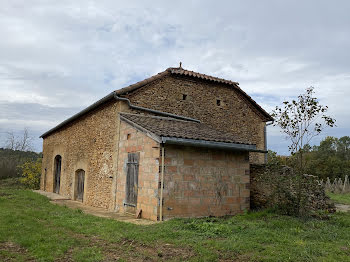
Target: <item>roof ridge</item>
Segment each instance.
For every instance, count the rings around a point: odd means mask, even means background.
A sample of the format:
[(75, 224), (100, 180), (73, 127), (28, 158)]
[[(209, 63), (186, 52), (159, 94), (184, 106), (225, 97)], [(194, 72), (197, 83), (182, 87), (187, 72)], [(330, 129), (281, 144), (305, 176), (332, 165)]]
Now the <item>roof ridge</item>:
[(188, 70), (181, 67), (170, 67), (165, 70), (171, 72), (169, 73), (181, 74), (183, 74), (179, 72), (175, 72), (175, 70), (181, 70), (185, 72), (191, 73), (193, 73), (189, 75), (201, 78), (203, 78), (199, 76), (203, 76), (206, 80), (208, 77), (209, 81), (211, 79), (224, 82), (230, 83), (235, 85), (239, 85), (239, 82), (234, 81), (218, 77), (205, 74), (197, 72), (192, 70)]

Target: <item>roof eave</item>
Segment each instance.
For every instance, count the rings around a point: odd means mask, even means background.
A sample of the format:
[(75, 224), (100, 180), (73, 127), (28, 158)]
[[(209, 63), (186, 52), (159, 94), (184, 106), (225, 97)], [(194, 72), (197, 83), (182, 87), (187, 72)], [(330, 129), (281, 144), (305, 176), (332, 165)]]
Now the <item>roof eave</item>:
[[(78, 113), (67, 119), (53, 128), (49, 130), (40, 136), (40, 138), (44, 138), (54, 132), (73, 121), (84, 115), (89, 112), (116, 96), (121, 95), (125, 95), (137, 89), (150, 83), (167, 75), (174, 74), (179, 75), (181, 74), (172, 73), (173, 68), (169, 68), (164, 71), (156, 75), (121, 89), (112, 92), (98, 101), (84, 109)], [(236, 89), (240, 91), (242, 95), (246, 97), (257, 109), (259, 111), (263, 114), (265, 118), (265, 122), (274, 121), (274, 119), (247, 94), (239, 87), (237, 82), (230, 81), (232, 85), (236, 86)], [(202, 78), (204, 80), (209, 81), (208, 79)], [(196, 76), (188, 75), (194, 77)]]
[(115, 91), (114, 93), (114, 91), (109, 94), (91, 105), (81, 111), (69, 118), (59, 124), (53, 128), (49, 130), (40, 136), (40, 138), (44, 138), (57, 130), (61, 128), (67, 124), (77, 119), (96, 108), (106, 102), (114, 98)]
[(210, 141), (204, 140), (188, 139), (184, 138), (168, 137), (161, 137), (161, 139), (162, 143), (189, 146), (201, 147), (219, 149), (233, 151), (242, 151), (253, 152), (266, 153), (268, 152), (264, 150), (260, 150), (256, 149), (256, 145), (250, 144), (230, 143), (224, 142)]
[(155, 134), (149, 130), (124, 117), (120, 114), (120, 120), (124, 121), (136, 129), (142, 132), (151, 138), (159, 143), (179, 145), (188, 146), (200, 147), (218, 149), (232, 151), (241, 151), (252, 152), (267, 153), (267, 151), (263, 150), (256, 149), (256, 145), (252, 144), (248, 144), (229, 142), (222, 142), (205, 140), (193, 139), (173, 137), (160, 136)]
[(119, 89), (115, 91), (116, 95), (125, 95), (148, 84), (167, 75), (170, 75), (170, 73), (168, 70), (164, 70), (166, 71), (161, 72), (156, 75), (150, 77), (136, 83), (130, 85), (126, 87)]

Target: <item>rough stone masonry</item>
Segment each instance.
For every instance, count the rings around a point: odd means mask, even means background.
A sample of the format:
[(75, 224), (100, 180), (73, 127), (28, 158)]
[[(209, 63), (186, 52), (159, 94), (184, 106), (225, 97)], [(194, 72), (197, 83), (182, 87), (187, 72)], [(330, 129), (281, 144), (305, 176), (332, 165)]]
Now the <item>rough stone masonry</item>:
[[(239, 88), (237, 83), (200, 74), (178, 68), (172, 68), (150, 78), (125, 88), (113, 92), (91, 106), (42, 135), (43, 139), (43, 166), (41, 182), (41, 189), (52, 193), (59, 177), (59, 194), (75, 200), (77, 185), (77, 170), (83, 170), (85, 175), (83, 204), (100, 207), (119, 212), (135, 212), (141, 208), (143, 218), (155, 220), (177, 217), (219, 216), (235, 214), (249, 208), (249, 163), (264, 163), (265, 135), (265, 123), (273, 119)], [(155, 135), (154, 130), (161, 130), (162, 124), (156, 127), (144, 126), (123, 121), (119, 113), (127, 113), (174, 118), (174, 124), (169, 127), (185, 141), (193, 141), (193, 145), (168, 145), (161, 141), (161, 134)], [(138, 166), (137, 203), (134, 207), (125, 206), (128, 153), (140, 153)], [(208, 137), (192, 138), (194, 134), (183, 128), (178, 128), (180, 121), (194, 121), (206, 128)], [(200, 141), (213, 145), (227, 144), (231, 149), (197, 146)], [(165, 150), (164, 180), (161, 181), (162, 145)], [(59, 175), (57, 170), (56, 156), (61, 156), (60, 170)], [(163, 196), (160, 200), (160, 186), (163, 182)], [(232, 137), (227, 141), (223, 141), (221, 137)], [(163, 211), (160, 219), (160, 207)]]

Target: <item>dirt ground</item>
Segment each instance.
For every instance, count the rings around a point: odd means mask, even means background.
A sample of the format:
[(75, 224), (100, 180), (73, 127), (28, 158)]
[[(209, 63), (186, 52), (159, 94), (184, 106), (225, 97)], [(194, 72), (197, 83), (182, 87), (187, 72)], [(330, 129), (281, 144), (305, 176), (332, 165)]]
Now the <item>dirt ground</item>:
[(350, 205), (340, 204), (335, 204), (336, 208), (337, 211), (340, 212), (350, 212)]
[(3, 242), (1, 243), (0, 244), (0, 261), (4, 262), (15, 261), (35, 261), (35, 259), (28, 255), (28, 251), (27, 250), (12, 242)]

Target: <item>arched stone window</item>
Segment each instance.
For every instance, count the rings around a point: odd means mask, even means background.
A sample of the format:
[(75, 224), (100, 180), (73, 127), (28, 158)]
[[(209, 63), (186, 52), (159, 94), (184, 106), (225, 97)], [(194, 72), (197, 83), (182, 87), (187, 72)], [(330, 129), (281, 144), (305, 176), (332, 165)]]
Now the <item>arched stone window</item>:
[(59, 155), (57, 155), (54, 160), (54, 178), (53, 189), (54, 193), (55, 193), (59, 194), (60, 188), (60, 183), (61, 169), (62, 157)]

